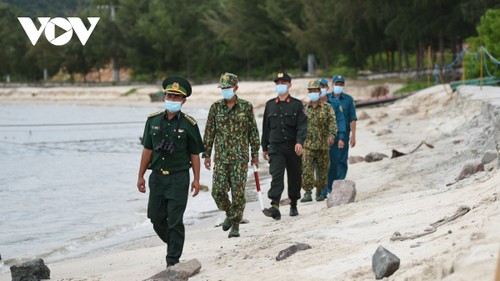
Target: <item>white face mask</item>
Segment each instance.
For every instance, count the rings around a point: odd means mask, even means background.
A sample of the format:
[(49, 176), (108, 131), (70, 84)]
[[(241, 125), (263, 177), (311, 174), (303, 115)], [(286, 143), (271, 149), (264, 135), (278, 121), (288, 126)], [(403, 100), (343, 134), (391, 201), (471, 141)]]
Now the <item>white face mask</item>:
[(165, 106), (166, 110), (170, 112), (171, 113), (175, 113), (181, 110), (182, 104), (182, 102), (166, 101), (165, 102)]
[(312, 92), (314, 93), (310, 93), (308, 94), (311, 101), (314, 102), (318, 101), (320, 96), (318, 92)]
[(338, 95), (342, 93), (344, 88), (343, 86), (334, 86), (333, 89), (334, 94), (337, 94)]
[(321, 88), (321, 92), (320, 97), (325, 97), (327, 93), (327, 89), (325, 88)]
[(284, 84), (279, 84), (275, 86), (275, 91), (280, 95), (286, 94), (288, 91), (288, 86)]

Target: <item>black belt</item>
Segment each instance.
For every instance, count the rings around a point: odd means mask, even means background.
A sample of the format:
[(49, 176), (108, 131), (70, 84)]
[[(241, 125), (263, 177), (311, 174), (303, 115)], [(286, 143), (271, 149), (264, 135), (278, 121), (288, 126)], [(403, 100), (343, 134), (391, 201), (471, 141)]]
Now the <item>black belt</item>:
[(162, 175), (170, 175), (182, 172), (189, 171), (187, 170), (179, 170), (175, 171), (161, 170), (153, 170), (153, 174), (154, 173)]

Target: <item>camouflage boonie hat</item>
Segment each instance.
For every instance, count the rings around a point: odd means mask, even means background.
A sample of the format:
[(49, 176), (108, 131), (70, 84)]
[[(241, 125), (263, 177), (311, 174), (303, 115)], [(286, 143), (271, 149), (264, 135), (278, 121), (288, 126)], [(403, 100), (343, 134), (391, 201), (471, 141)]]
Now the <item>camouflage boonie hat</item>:
[(318, 80), (311, 80), (313, 81), (309, 81), (308, 86), (307, 88), (310, 89), (320, 89), (320, 82), (319, 84)]
[(234, 74), (226, 72), (220, 76), (218, 87), (221, 88), (226, 88), (233, 87), (237, 85), (238, 85), (238, 77)]

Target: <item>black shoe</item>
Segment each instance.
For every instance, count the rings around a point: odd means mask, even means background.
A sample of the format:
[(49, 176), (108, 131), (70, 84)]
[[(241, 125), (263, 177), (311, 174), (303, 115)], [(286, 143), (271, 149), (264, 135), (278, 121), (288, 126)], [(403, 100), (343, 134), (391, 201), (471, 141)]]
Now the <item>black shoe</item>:
[(167, 268), (175, 266), (176, 263), (174, 262), (167, 262)]
[(291, 216), (295, 216), (299, 215), (297, 208), (297, 206), (295, 205), (291, 205), (290, 207), (290, 211), (289, 215)]
[(281, 215), (280, 210), (274, 207), (269, 207), (271, 208), (265, 208), (263, 211), (264, 215), (268, 217), (271, 217), (276, 220), (280, 220), (281, 219)]

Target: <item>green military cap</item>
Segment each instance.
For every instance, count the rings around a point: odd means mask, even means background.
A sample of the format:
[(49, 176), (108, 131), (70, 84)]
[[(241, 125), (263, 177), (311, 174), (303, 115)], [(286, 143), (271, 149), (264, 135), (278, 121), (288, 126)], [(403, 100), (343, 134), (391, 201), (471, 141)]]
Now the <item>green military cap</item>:
[(339, 82), (344, 83), (345, 83), (345, 79), (343, 75), (337, 74), (339, 75), (334, 75), (332, 78), (333, 83)]
[(273, 81), (276, 82), (280, 80), (287, 81), (287, 82), (291, 82), (291, 78), (287, 73), (281, 72), (282, 73), (277, 73), (277, 75), (275, 76)]
[(320, 89), (320, 84), (318, 80), (311, 80), (313, 81), (309, 81), (308, 86), (307, 88), (310, 89)]
[(171, 76), (163, 80), (162, 86), (163, 88), (165, 93), (181, 94), (182, 95), (186, 97), (188, 97), (191, 95), (192, 89), (190, 84), (185, 78), (177, 76)]
[(219, 81), (218, 87), (221, 88), (226, 88), (233, 87), (237, 85), (238, 85), (238, 79), (237, 75), (230, 73), (226, 72), (222, 74), (221, 75)]

